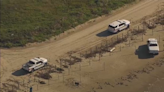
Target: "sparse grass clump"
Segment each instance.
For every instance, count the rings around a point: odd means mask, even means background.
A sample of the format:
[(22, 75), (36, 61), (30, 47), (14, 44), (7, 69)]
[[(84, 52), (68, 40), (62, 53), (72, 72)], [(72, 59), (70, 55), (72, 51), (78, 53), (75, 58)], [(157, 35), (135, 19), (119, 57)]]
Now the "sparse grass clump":
[(111, 43), (110, 47), (113, 47), (118, 44), (126, 41), (128, 37), (126, 34), (123, 38), (117, 38), (117, 40), (112, 43)]
[(159, 16), (158, 15), (159, 24), (164, 25), (164, 14)]
[(44, 79), (51, 79), (52, 78), (51, 73), (61, 73), (65, 70), (62, 68), (60, 68), (55, 65), (51, 65), (49, 64), (45, 67), (44, 67), (38, 71), (35, 75), (36, 77)]
[(133, 29), (133, 31), (131, 31), (132, 35), (136, 35), (145, 34), (146, 33), (146, 29)]
[(51, 73), (45, 72), (39, 72), (34, 76), (45, 79), (49, 79), (53, 77), (49, 74)]
[(152, 29), (156, 28), (156, 24), (155, 21), (150, 21), (152, 22), (148, 21), (150, 22), (144, 21), (143, 20), (143, 25), (147, 27), (148, 29)]

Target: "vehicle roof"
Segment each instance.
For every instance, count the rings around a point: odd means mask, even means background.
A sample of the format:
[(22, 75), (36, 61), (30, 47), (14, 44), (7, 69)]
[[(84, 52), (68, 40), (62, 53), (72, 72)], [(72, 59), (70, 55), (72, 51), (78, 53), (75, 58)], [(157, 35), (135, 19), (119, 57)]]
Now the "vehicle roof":
[(37, 58), (30, 59), (30, 61), (35, 62), (35, 63), (39, 61), (43, 61), (39, 58), (41, 57), (35, 57)]
[(153, 41), (155, 42), (151, 41), (153, 42), (150, 41), (150, 44), (157, 44), (157, 42)]
[(110, 24), (108, 25), (114, 26), (114, 27), (120, 24), (120, 22), (119, 21), (115, 21)]
[(148, 41), (153, 42), (157, 42), (157, 39), (153, 38), (149, 38)]
[(125, 23), (127, 22), (129, 22), (131, 21), (124, 19), (120, 19), (122, 20), (118, 20)]
[(149, 38), (148, 40), (150, 44), (158, 44), (158, 43), (157, 39), (153, 38)]
[(110, 24), (108, 25), (114, 26), (114, 27), (122, 23), (128, 22), (128, 20), (123, 19), (121, 20), (117, 20), (113, 22)]

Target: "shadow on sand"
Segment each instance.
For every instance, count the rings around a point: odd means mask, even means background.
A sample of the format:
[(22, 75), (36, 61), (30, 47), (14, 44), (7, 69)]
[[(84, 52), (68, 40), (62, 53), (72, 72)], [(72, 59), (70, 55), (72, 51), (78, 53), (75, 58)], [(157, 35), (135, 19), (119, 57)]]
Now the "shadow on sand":
[(107, 30), (101, 32), (97, 34), (96, 35), (96, 36), (101, 37), (106, 37), (112, 35), (114, 35), (114, 33), (112, 33)]
[(140, 45), (136, 51), (135, 50), (135, 55), (138, 55), (139, 60), (140, 59), (144, 59), (153, 58), (154, 56), (155, 55), (149, 54), (149, 51), (147, 45), (141, 45), (141, 47)]
[(29, 74), (29, 72), (22, 69), (20, 69), (12, 73), (12, 75), (17, 76), (21, 76)]

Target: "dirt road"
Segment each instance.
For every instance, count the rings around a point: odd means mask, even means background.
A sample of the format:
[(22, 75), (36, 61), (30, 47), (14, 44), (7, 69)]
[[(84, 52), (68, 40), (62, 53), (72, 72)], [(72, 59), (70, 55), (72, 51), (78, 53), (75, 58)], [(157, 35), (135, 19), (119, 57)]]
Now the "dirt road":
[(47, 43), (43, 44), (40, 46), (35, 46), (27, 48), (19, 49), (1, 49), (1, 67), (5, 72), (2, 77), (3, 80), (10, 76), (12, 72), (22, 67), (20, 66), (31, 58), (38, 56), (41, 56), (49, 59), (50, 61), (50, 63), (56, 63), (55, 60), (60, 56), (64, 54), (69, 51), (76, 50), (77, 50), (80, 48), (84, 49), (85, 48), (90, 47), (88, 46), (92, 45), (102, 41), (101, 40), (107, 37), (109, 38), (113, 36), (106, 31), (108, 24), (115, 20), (120, 19), (125, 19), (133, 21), (139, 20), (140, 19), (155, 12), (159, 4), (161, 4), (164, 0), (146, 0), (139, 3), (128, 9), (124, 10), (120, 12), (115, 15), (111, 15), (107, 17), (106, 16), (106, 20), (99, 22), (92, 26), (88, 27), (84, 29), (74, 33), (62, 39), (55, 41), (51, 43)]

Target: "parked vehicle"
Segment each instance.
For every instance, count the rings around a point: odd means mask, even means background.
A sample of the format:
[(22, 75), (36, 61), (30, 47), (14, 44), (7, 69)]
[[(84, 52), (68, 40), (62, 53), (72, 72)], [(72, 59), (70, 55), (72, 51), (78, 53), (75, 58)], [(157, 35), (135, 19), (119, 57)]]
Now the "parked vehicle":
[(48, 60), (44, 58), (40, 57), (35, 57), (37, 58), (30, 59), (27, 63), (22, 66), (23, 69), (29, 72), (32, 72), (40, 68), (45, 66), (46, 65), (47, 65)]
[(122, 20), (118, 20), (113, 22), (110, 24), (109, 23), (108, 30), (109, 32), (113, 33), (117, 33), (121, 31), (130, 27), (130, 21), (123, 19)]
[(159, 52), (159, 47), (157, 39), (153, 38), (149, 38), (147, 41), (147, 43), (150, 55), (151, 54), (158, 54)]

